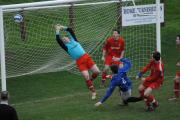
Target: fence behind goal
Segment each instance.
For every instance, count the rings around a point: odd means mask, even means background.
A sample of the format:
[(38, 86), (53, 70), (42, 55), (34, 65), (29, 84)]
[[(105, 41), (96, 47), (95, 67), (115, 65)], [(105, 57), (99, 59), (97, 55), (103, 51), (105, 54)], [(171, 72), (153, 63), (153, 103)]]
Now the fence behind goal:
[[(24, 8), (10, 9), (4, 10), (4, 14), (3, 18), (4, 22), (5, 48), (6, 70), (7, 77), (12, 77), (19, 76), (27, 74), (31, 74), (52, 72), (64, 70), (68, 70), (74, 73), (79, 73), (74, 62), (64, 50), (60, 48), (55, 39), (55, 33), (54, 24), (60, 24), (72, 27), (76, 34), (79, 41), (84, 48), (93, 58), (98, 66), (102, 71), (103, 67), (103, 61), (101, 61), (102, 53), (102, 47), (105, 41), (108, 37), (112, 35), (112, 29), (117, 28), (121, 30), (121, 34), (124, 38), (126, 43), (126, 47), (125, 56), (131, 59), (133, 63), (133, 67), (130, 73), (133, 77), (137, 71), (149, 61), (151, 53), (156, 47), (156, 24), (139, 25), (124, 27), (121, 26), (121, 7), (130, 6), (134, 6), (133, 2), (129, 0), (125, 2), (116, 0), (117, 1), (107, 0), (108, 1), (100, 0), (96, 1), (90, 2), (69, 3), (56, 5), (36, 7)], [(135, 0), (136, 5), (154, 4), (156, 2), (153, 0)], [(19, 23), (14, 21), (14, 15), (21, 14), (23, 17), (23, 22)]]

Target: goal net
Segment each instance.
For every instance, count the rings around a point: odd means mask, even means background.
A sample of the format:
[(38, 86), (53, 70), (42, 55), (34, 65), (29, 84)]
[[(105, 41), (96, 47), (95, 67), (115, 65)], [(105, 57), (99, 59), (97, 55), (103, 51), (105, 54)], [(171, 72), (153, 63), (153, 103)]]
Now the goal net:
[[(134, 3), (130, 0), (100, 0), (94, 1), (88, 0), (82, 2), (51, 5), (48, 6), (24, 7), (13, 9), (7, 9), (3, 10), (5, 49), (5, 53), (6, 71), (7, 77), (12, 77), (30, 74), (43, 73), (59, 71), (64, 70), (68, 70), (74, 73), (79, 73), (76, 67), (75, 63), (64, 50), (60, 48), (55, 39), (55, 32), (54, 25), (58, 23), (63, 25), (72, 27), (76, 34), (79, 41), (85, 50), (87, 52), (92, 56), (98, 66), (102, 71), (103, 67), (103, 61), (101, 61), (102, 51), (102, 47), (105, 41), (108, 37), (112, 35), (113, 28), (117, 28), (120, 29), (121, 33), (125, 40), (126, 46), (125, 56), (131, 59), (133, 63), (133, 67), (129, 75), (135, 75), (139, 70), (143, 66), (149, 61), (151, 53), (156, 47), (156, 25), (154, 24), (139, 25), (127, 26), (122, 26), (121, 16), (122, 17), (121, 10), (122, 12), (122, 7), (138, 5), (155, 4), (155, 0), (135, 0)], [(23, 22), (19, 23), (14, 21), (14, 15), (21, 14), (23, 17)]]

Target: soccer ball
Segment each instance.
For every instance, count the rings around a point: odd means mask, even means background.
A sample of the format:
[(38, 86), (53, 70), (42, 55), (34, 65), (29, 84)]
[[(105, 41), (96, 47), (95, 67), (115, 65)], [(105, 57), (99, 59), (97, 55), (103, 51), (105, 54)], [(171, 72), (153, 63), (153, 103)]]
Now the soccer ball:
[(17, 14), (15, 15), (14, 16), (14, 20), (16, 23), (20, 23), (24, 20), (23, 19), (22, 15), (18, 14)]

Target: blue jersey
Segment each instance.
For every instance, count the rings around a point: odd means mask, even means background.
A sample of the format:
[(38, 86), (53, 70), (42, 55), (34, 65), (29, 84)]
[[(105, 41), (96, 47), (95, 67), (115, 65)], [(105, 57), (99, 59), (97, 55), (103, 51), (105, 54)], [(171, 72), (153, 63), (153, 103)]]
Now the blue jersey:
[(113, 75), (112, 80), (111, 78), (111, 82), (108, 89), (107, 90), (106, 95), (101, 99), (101, 103), (105, 102), (111, 95), (112, 94), (114, 90), (117, 86), (120, 87), (121, 91), (124, 92), (129, 91), (127, 90), (131, 89), (132, 85), (130, 78), (127, 77), (127, 73), (130, 69), (132, 66), (131, 61), (129, 59), (125, 58), (124, 58), (119, 61), (123, 62), (123, 66), (124, 67), (120, 68), (119, 67), (118, 74)]

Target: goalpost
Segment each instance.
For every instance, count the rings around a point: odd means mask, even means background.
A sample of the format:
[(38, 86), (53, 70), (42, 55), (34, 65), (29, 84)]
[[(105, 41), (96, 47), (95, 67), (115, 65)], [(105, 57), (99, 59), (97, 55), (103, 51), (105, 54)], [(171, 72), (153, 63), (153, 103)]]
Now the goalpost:
[[(53, 72), (64, 70), (68, 70), (73, 73), (79, 73), (74, 62), (58, 45), (55, 40), (55, 31), (53, 26), (58, 23), (69, 26), (73, 28), (81, 44), (85, 49), (93, 58), (100, 69), (104, 67), (101, 60), (102, 52), (102, 47), (107, 37), (112, 35), (113, 28), (117, 28), (121, 31), (121, 35), (125, 38), (126, 48), (125, 56), (130, 58), (133, 63), (133, 68), (129, 75), (134, 76), (139, 69), (149, 60), (151, 52), (156, 49), (161, 52), (160, 41), (160, 26), (159, 9), (156, 12), (156, 24), (139, 25), (129, 26), (122, 26), (122, 7), (151, 4), (155, 4), (155, 0), (97, 0), (96, 2), (92, 0), (59, 0), (57, 1), (52, 1), (17, 4), (0, 6), (0, 26), (1, 72), (1, 87), (2, 91), (6, 91), (6, 78), (7, 78), (31, 74)], [(19, 23), (14, 22), (13, 16), (20, 13), (23, 17), (23, 22)], [(159, 8), (160, 0), (156, 0), (156, 7)]]
[[(59, 4), (72, 3), (78, 1), (84, 1), (82, 0), (59, 0), (57, 1), (50, 1), (42, 2), (30, 3), (18, 4), (10, 5), (6, 5), (0, 6), (0, 46), (1, 60), (0, 58), (1, 62), (1, 91), (5, 91), (7, 90), (6, 79), (7, 74), (6, 69), (5, 54), (6, 56), (5, 51), (5, 46), (4, 41), (5, 43), (4, 34), (5, 34), (4, 31), (4, 19), (3, 21), (4, 17), (3, 15), (4, 11), (5, 11), (9, 9), (9, 11), (15, 11), (13, 10), (15, 9), (19, 9), (20, 11), (24, 9), (25, 8), (31, 7), (48, 6)], [(31, 9), (33, 9), (32, 7)], [(18, 10), (15, 10), (16, 11)]]

